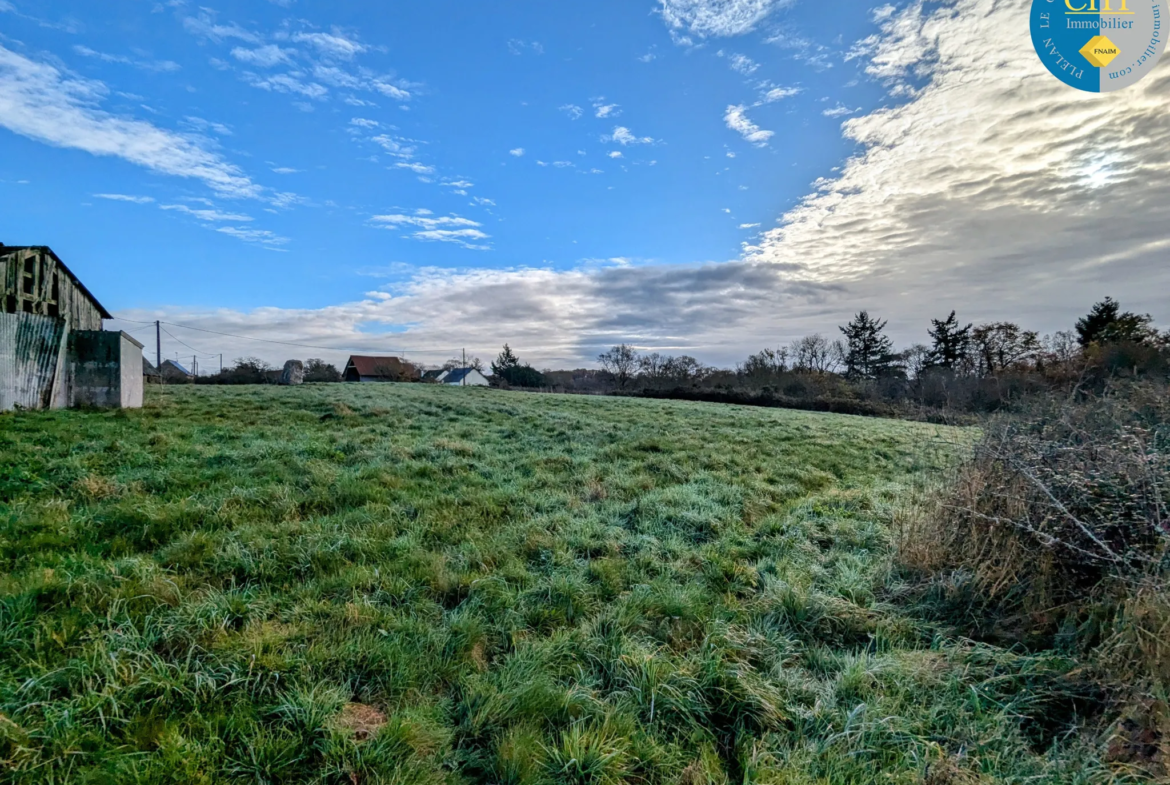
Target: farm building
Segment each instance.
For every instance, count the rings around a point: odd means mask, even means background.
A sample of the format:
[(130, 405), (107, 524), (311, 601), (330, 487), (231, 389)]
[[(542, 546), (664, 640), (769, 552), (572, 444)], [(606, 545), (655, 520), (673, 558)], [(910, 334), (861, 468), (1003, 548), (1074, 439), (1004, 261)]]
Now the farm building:
[(483, 387), (490, 386), (490, 382), (481, 372), (474, 368), (457, 368), (447, 371), (437, 379), (440, 384), (451, 386), (476, 386)]
[(39, 409), (83, 406), (136, 408), (142, 406), (142, 345), (126, 333), (102, 331), (102, 321), (113, 317), (50, 248), (41, 246), (0, 246), (0, 412), (17, 408)]
[(194, 374), (176, 361), (167, 359), (163, 361), (160, 367), (160, 374), (163, 382), (168, 384), (179, 383), (189, 383), (194, 381)]
[(144, 382), (147, 384), (158, 384), (162, 383), (162, 378), (157, 368), (144, 357), (143, 360), (143, 370)]
[(417, 381), (420, 376), (419, 370), (411, 364), (396, 357), (350, 356), (342, 376), (345, 382), (406, 382)]

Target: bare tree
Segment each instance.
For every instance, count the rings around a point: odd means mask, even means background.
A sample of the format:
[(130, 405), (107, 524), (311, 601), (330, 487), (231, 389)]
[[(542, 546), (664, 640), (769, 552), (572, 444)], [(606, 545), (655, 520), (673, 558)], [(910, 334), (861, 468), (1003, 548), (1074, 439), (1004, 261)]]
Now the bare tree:
[(650, 379), (655, 381), (661, 378), (663, 372), (663, 368), (668, 358), (656, 352), (642, 355), (639, 361), (639, 369), (641, 373)]
[(624, 389), (633, 376), (639, 365), (639, 356), (634, 348), (626, 344), (622, 344), (614, 347), (598, 356), (598, 360), (606, 371), (613, 375), (617, 382), (620, 389)]
[(797, 372), (825, 374), (835, 367), (833, 343), (819, 332), (797, 340), (792, 343), (789, 350), (793, 368)]
[(923, 371), (930, 367), (931, 351), (930, 347), (920, 343), (915, 344), (901, 352), (901, 359), (909, 377), (916, 379), (920, 377)]
[(980, 325), (972, 331), (971, 336), (977, 373), (984, 376), (993, 374), (1034, 361), (1041, 351), (1041, 343), (1036, 332), (1023, 330), (1019, 325), (1008, 322), (998, 322)]
[(663, 367), (663, 375), (669, 378), (674, 382), (680, 384), (695, 382), (701, 379), (707, 370), (700, 362), (693, 357), (685, 355), (675, 357), (668, 357)]
[(739, 367), (738, 372), (743, 376), (757, 379), (773, 377), (787, 370), (789, 351), (786, 347), (776, 349), (765, 349), (756, 354), (749, 356), (745, 362)]

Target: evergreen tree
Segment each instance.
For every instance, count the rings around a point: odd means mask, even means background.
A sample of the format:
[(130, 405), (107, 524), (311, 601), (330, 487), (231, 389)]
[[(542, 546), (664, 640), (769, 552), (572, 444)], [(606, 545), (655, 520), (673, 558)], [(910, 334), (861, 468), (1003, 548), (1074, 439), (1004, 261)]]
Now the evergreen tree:
[(1152, 326), (1152, 317), (1128, 312), (1121, 312), (1119, 303), (1108, 296), (1103, 301), (1095, 304), (1088, 315), (1078, 320), (1075, 327), (1080, 345), (1085, 349), (1093, 344), (1128, 342), (1141, 344), (1149, 342), (1158, 335)]
[(966, 366), (970, 358), (972, 324), (961, 328), (953, 310), (946, 320), (932, 320), (933, 329), (927, 330), (933, 342), (928, 358), (928, 367), (959, 370)]
[(493, 374), (505, 378), (510, 371), (520, 367), (521, 364), (519, 359), (513, 352), (508, 344), (505, 344), (502, 351), (498, 356), (491, 366)]
[(870, 317), (867, 311), (862, 311), (846, 326), (840, 328), (846, 340), (844, 359), (846, 376), (855, 379), (872, 379), (893, 374), (899, 370), (898, 357), (894, 354), (892, 340), (883, 333), (887, 322)]
[(526, 364), (522, 364), (519, 358), (514, 353), (506, 343), (503, 350), (492, 364), (493, 378), (515, 387), (538, 388), (546, 385), (546, 380), (540, 372)]

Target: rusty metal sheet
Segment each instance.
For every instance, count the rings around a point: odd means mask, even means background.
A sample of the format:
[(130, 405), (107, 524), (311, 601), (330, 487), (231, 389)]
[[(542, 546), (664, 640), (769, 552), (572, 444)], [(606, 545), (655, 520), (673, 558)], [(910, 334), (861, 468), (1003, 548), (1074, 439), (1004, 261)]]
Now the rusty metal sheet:
[(0, 412), (16, 408), (41, 409), (49, 407), (66, 325), (64, 319), (21, 313), (0, 313)]

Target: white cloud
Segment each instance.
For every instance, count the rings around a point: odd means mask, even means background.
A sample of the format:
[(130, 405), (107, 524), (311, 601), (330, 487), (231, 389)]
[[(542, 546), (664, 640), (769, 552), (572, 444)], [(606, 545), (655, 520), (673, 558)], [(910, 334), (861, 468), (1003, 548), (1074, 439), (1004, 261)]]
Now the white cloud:
[(525, 149), (521, 147), (515, 148), (509, 151), (510, 155), (517, 157), (521, 157), (525, 155)]
[(232, 49), (231, 53), (237, 60), (260, 67), (269, 68), (278, 65), (291, 63), (296, 50), (288, 49), (283, 49), (278, 46), (269, 44), (252, 49), (237, 47)]
[(362, 118), (352, 118), (349, 125), (361, 128), (371, 129), (380, 127), (380, 123), (374, 120)]
[(433, 217), (430, 210), (422, 210), (413, 215), (395, 214), (373, 216), (370, 221), (379, 228), (404, 230), (410, 238), (425, 241), (451, 242), (473, 250), (485, 250), (489, 247), (481, 242), (491, 238), (479, 228), (483, 225), (478, 222), (455, 215)]
[(751, 229), (760, 227), (762, 225), (759, 223), (741, 223), (738, 228), (741, 229)]
[(222, 25), (216, 24), (213, 17), (207, 13), (203, 13), (198, 17), (188, 17), (184, 19), (184, 27), (193, 34), (219, 42), (230, 38), (244, 41), (250, 43), (259, 43), (259, 37), (234, 24)]
[(0, 12), (15, 12), (15, 7), (7, 0), (0, 0)]
[(203, 147), (198, 139), (159, 128), (146, 121), (112, 115), (98, 107), (108, 91), (102, 83), (67, 76), (52, 65), (36, 62), (0, 46), (0, 126), (13, 132), (53, 146), (81, 150), (100, 156), (113, 156), (162, 174), (199, 180), (223, 195), (258, 198), (263, 191), (236, 166), (227, 162), (218, 154)]
[(579, 119), (583, 113), (583, 109), (579, 106), (572, 104), (565, 104), (559, 108), (559, 111), (563, 112), (569, 116), (573, 120)]
[(623, 157), (623, 153), (620, 151), (611, 151), (608, 155), (609, 158), (614, 159), (618, 159)]
[(759, 69), (760, 65), (744, 54), (728, 54), (730, 68), (746, 76), (750, 75)]
[(234, 213), (226, 213), (211, 209), (195, 209), (182, 205), (170, 204), (172, 205), (160, 205), (160, 209), (168, 211), (177, 211), (203, 221), (212, 222), (250, 222), (255, 219), (247, 215)]
[(595, 112), (595, 116), (602, 119), (620, 116), (621, 112), (618, 104), (605, 104), (601, 102), (594, 103)]
[(444, 182), (444, 185), (455, 188), (464, 189), (474, 187), (474, 183), (471, 182), (464, 179)]
[(193, 116), (186, 116), (184, 119), (190, 126), (201, 132), (206, 132), (210, 131), (221, 136), (232, 136), (233, 132), (231, 128), (224, 124)]
[(701, 38), (738, 36), (751, 31), (773, 11), (789, 4), (792, 0), (660, 0), (660, 13), (671, 31), (681, 43), (692, 43), (687, 39), (691, 35)]
[(395, 100), (406, 101), (411, 97), (411, 93), (404, 87), (402, 82), (395, 83), (390, 77), (376, 75), (363, 69), (358, 74), (354, 74), (334, 65), (326, 65), (318, 63), (312, 68), (312, 73), (315, 78), (332, 86), (354, 90), (361, 90), (378, 93)]
[(301, 170), (289, 167), (277, 167), (270, 170), (276, 174), (287, 175), (300, 173)]
[(764, 130), (747, 118), (745, 105), (734, 105), (728, 107), (724, 117), (725, 122), (728, 128), (740, 134), (747, 141), (757, 146), (765, 146), (770, 138), (775, 135), (773, 131)]
[[(815, 42), (803, 36), (788, 30), (780, 30), (775, 32), (768, 38), (767, 42), (783, 49), (790, 51), (794, 59), (806, 63), (818, 71), (823, 71), (833, 68), (832, 52), (827, 46)], [(847, 55), (846, 60), (852, 59)]]
[(515, 55), (521, 55), (528, 51), (538, 55), (543, 55), (545, 50), (542, 44), (536, 41), (528, 42), (518, 39), (511, 39), (508, 43), (508, 48), (511, 53)]
[(496, 202), (492, 199), (481, 197), (473, 197), (473, 201), (476, 205), (483, 206), (496, 206)]
[(129, 195), (110, 193), (100, 193), (92, 195), (96, 198), (99, 198), (107, 200), (133, 203), (138, 204), (149, 204), (155, 201), (152, 197)]
[(136, 60), (128, 57), (99, 52), (82, 45), (73, 46), (75, 52), (83, 56), (98, 59), (104, 62), (128, 65), (144, 70), (156, 72), (173, 72), (182, 69), (177, 63), (167, 60), (160, 61), (148, 60)]
[(278, 74), (266, 77), (262, 77), (255, 74), (245, 74), (246, 81), (253, 86), (272, 92), (299, 95), (318, 100), (324, 99), (328, 94), (328, 89), (317, 83), (304, 81), (305, 74), (301, 72), (291, 72), (283, 74)]
[(798, 95), (802, 92), (802, 88), (792, 87), (770, 87), (764, 91), (761, 95), (759, 104), (771, 103)]
[(435, 173), (435, 167), (415, 162), (398, 162), (393, 165), (396, 168), (408, 170), (420, 175), (430, 175)]
[(382, 147), (386, 152), (395, 157), (406, 159), (410, 159), (414, 157), (417, 149), (409, 140), (384, 134), (373, 137), (371, 140)]
[(322, 56), (348, 60), (367, 50), (366, 46), (342, 34), (338, 29), (334, 28), (332, 34), (319, 32), (294, 34), (290, 40), (299, 43), (307, 43), (316, 48)]
[[(1042, 332), (1065, 329), (1095, 301), (1110, 293), (1129, 310), (1152, 313), (1164, 327), (1169, 322), (1170, 174), (1170, 60), (1133, 88), (1110, 94), (1081, 94), (1046, 73), (1026, 36), (1004, 38), (1002, 31), (1027, 15), (1028, 0), (960, 0), (922, 5), (914, 0), (886, 20), (866, 66), (881, 72), (887, 63), (901, 63), (902, 80), (914, 77), (915, 93), (844, 122), (845, 142), (858, 149), (832, 178), (818, 181), (804, 200), (744, 249), (739, 260), (708, 264), (582, 265), (575, 269), (425, 269), (374, 296), (315, 310), (266, 308), (250, 311), (169, 311), (170, 320), (222, 331), (336, 347), (339, 362), (350, 347), (375, 349), (386, 340), (368, 326), (396, 326), (395, 343), (426, 359), (426, 347), (460, 346), (489, 357), (506, 341), (536, 366), (575, 367), (620, 342), (729, 366), (761, 348), (814, 332), (830, 333), (863, 308), (889, 319), (892, 335), (901, 345), (924, 340), (929, 318), (941, 318), (954, 308), (968, 321), (1014, 320)], [(155, 313), (128, 311), (118, 315), (152, 321)], [(433, 231), (478, 230), (471, 226), (446, 226)], [(238, 354), (253, 354), (255, 345), (241, 343)], [(401, 225), (399, 231), (432, 231), (421, 226)], [(918, 50), (918, 60), (899, 53)]]
[(256, 243), (270, 247), (275, 247), (287, 244), (289, 240), (268, 230), (234, 227), (219, 227), (214, 231), (248, 242)]
[(627, 127), (617, 126), (611, 134), (602, 137), (602, 141), (606, 143), (615, 143), (627, 146), (633, 144), (652, 144), (655, 140), (649, 137), (637, 137)]
[(847, 116), (855, 113), (857, 110), (848, 108), (839, 102), (835, 107), (823, 111), (822, 113), (825, 117), (832, 118), (838, 118)]
[(808, 278), (843, 285), (892, 311), (891, 325), (910, 318), (920, 326), (928, 315), (958, 306), (971, 319), (1011, 318), (1038, 329), (1068, 328), (1074, 315), (1108, 293), (1123, 300), (1129, 308), (1168, 318), (1164, 292), (1170, 290), (1165, 226), (1170, 224), (1170, 101), (1170, 60), (1136, 86), (1110, 94), (1086, 94), (1067, 87), (1045, 71), (1027, 37), (1003, 39), (1002, 30), (1028, 13), (1027, 0), (962, 0), (943, 6), (915, 1), (884, 19), (880, 33), (869, 42), (865, 69), (906, 100), (845, 121), (845, 139), (863, 148), (833, 178), (817, 181), (814, 191), (745, 253), (748, 260), (776, 262), (799, 259)]

